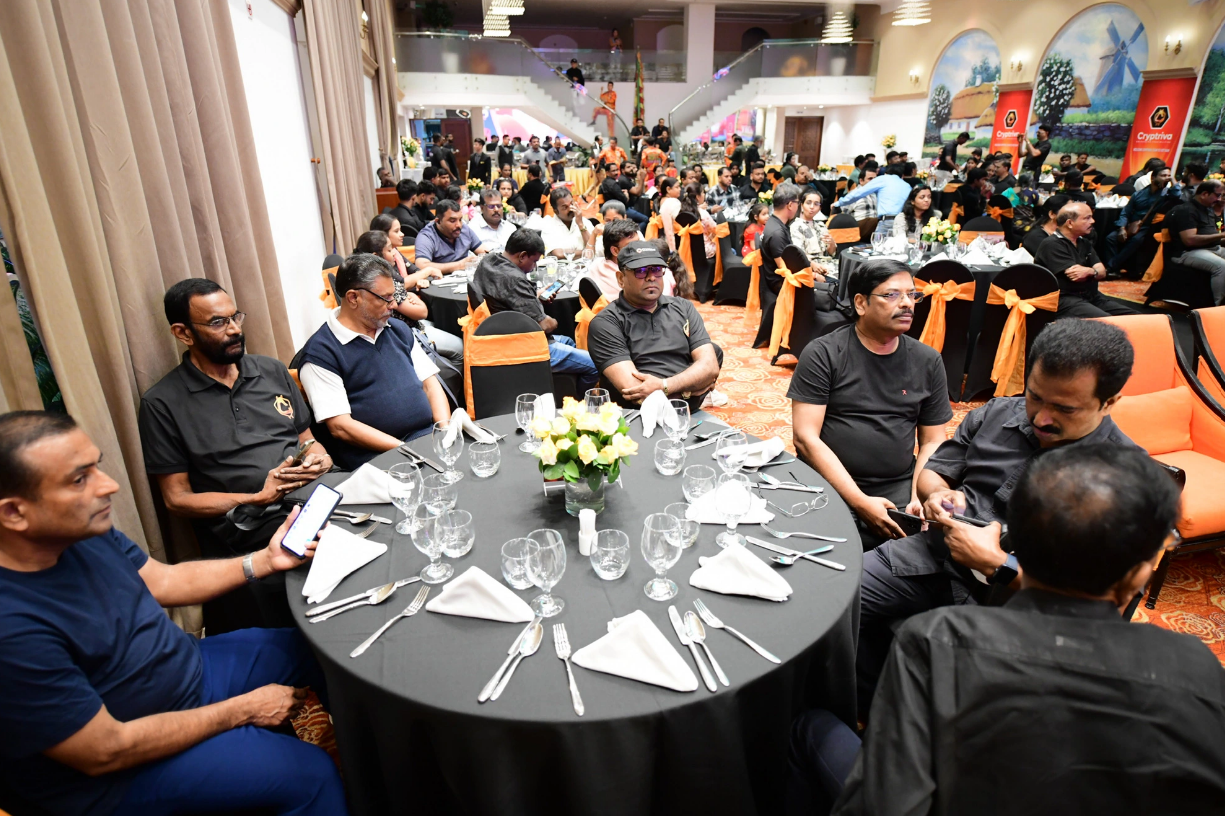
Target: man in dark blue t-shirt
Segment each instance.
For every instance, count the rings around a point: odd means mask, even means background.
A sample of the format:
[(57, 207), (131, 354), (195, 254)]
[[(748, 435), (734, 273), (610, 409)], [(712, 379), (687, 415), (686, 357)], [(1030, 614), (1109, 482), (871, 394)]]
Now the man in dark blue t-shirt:
[(111, 524), (112, 497), (120, 486), (100, 469), (100, 451), (70, 417), (39, 412), (0, 414), (0, 735), (0, 807), (18, 812), (34, 809), (53, 814), (172, 813), (264, 807), (283, 814), (345, 814), (344, 792), (335, 767), (323, 750), (264, 728), (282, 725), (300, 706), (308, 683), (323, 692), (322, 675), (297, 629), (245, 630), (198, 641), (176, 627), (162, 608), (199, 604), (248, 583), (303, 563), (279, 546), (293, 513), (264, 549), (242, 557), (167, 565), (153, 560)]

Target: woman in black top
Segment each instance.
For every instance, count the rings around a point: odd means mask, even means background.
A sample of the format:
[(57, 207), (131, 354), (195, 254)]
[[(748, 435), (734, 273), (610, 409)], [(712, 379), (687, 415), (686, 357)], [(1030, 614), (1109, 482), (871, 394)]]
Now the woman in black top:
[(495, 184), (495, 188), (502, 196), (503, 200), (519, 213), (523, 214), (527, 213), (526, 205), (521, 196), (514, 192), (511, 179), (503, 178), (499, 178)]
[(1060, 209), (1069, 202), (1069, 198), (1064, 195), (1056, 195), (1050, 197), (1041, 207), (1040, 212), (1043, 218), (1043, 222), (1032, 227), (1023, 237), (1021, 245), (1031, 256), (1036, 257), (1040, 243), (1057, 230), (1056, 218)]

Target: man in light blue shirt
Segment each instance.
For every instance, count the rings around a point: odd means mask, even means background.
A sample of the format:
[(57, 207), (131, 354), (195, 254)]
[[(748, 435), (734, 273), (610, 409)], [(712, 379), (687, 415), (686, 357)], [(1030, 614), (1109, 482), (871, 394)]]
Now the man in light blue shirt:
[(446, 274), (464, 268), (469, 252), (479, 255), (488, 251), (481, 246), (482, 241), (462, 219), (457, 202), (444, 199), (437, 202), (435, 220), (423, 227), (416, 239), (416, 262), (436, 267)]
[[(837, 207), (844, 211), (848, 210), (851, 204), (869, 195), (876, 195), (876, 215), (882, 219), (895, 216), (901, 212), (912, 188), (899, 174), (892, 172), (892, 167), (844, 196), (836, 203)], [(865, 162), (864, 170), (869, 169)]]

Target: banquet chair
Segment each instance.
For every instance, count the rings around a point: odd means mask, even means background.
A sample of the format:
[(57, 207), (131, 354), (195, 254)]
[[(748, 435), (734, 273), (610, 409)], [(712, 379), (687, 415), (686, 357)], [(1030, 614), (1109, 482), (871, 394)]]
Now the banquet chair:
[(1168, 233), (1164, 228), (1163, 223), (1169, 211), (1182, 202), (1180, 198), (1164, 195), (1141, 220), (1139, 228), (1145, 235), (1140, 246), (1128, 258), (1116, 258), (1115, 263), (1119, 268), (1121, 277), (1133, 280), (1147, 279), (1151, 282), (1161, 277), (1164, 264), (1164, 256), (1162, 252), (1162, 244), (1168, 241)]
[[(729, 235), (717, 237), (722, 268), (722, 277), (715, 289), (713, 305), (719, 305), (729, 302), (742, 303), (746, 301), (751, 274), (750, 268), (745, 264)], [(716, 224), (726, 223), (725, 217), (720, 213), (715, 216)]]
[[(958, 401), (965, 377), (969, 327), (974, 298), (972, 286), (976, 282), (970, 270), (959, 262), (946, 259), (924, 265), (915, 275), (916, 290), (926, 293), (924, 300), (915, 306), (912, 324), (908, 334), (915, 339), (926, 343), (941, 353), (950, 401)], [(938, 321), (932, 321), (931, 313), (937, 299), (943, 303), (943, 332), (939, 328)], [(954, 286), (961, 288), (961, 294), (941, 298), (940, 290), (950, 293), (955, 292)]]
[(970, 219), (963, 224), (961, 230), (958, 234), (958, 241), (963, 244), (968, 244), (978, 237), (1006, 239), (1006, 234), (1001, 222), (987, 215), (983, 215)]
[(576, 317), (575, 342), (578, 349), (588, 350), (588, 333), (591, 320), (609, 304), (609, 300), (602, 292), (594, 280), (589, 277), (581, 277), (578, 283), (578, 292), (581, 308)]
[(1190, 313), (1193, 336), (1197, 378), (1206, 391), (1221, 405), (1225, 407), (1225, 371), (1220, 362), (1225, 353), (1225, 306), (1195, 310)]
[(694, 280), (694, 297), (701, 303), (711, 300), (714, 294), (714, 259), (705, 255), (705, 237), (701, 222), (698, 218), (688, 213), (679, 213), (674, 221), (678, 229), (676, 234), (677, 248)]
[(1015, 249), (1019, 244), (1020, 236), (1016, 235), (1014, 225), (1014, 211), (1012, 202), (1004, 195), (994, 195), (988, 200), (985, 210), (985, 214), (999, 222), (1002, 228), (1005, 240), (1010, 249)]
[(1154, 608), (1171, 558), (1180, 554), (1225, 546), (1225, 504), (1220, 501), (1220, 486), (1225, 483), (1225, 408), (1215, 401), (1194, 375), (1175, 339), (1172, 318), (1167, 315), (1136, 315), (1099, 319), (1125, 330), (1132, 344), (1135, 356), (1132, 373), (1110, 415), (1121, 430), (1162, 464), (1175, 466), (1185, 472), (1186, 483), (1182, 495), (1182, 512), (1178, 527), (1183, 542), (1164, 556), (1152, 583), (1146, 607)]
[(517, 396), (523, 393), (549, 393), (554, 391), (547, 338), (536, 322), (520, 312), (506, 311), (492, 315), (481, 322), (466, 342), (464, 358), (466, 402), (474, 419), (513, 413)]
[[(835, 259), (840, 259), (843, 252), (848, 248), (861, 244), (858, 222), (849, 213), (840, 213), (831, 217), (826, 226), (837, 247), (834, 254)], [(838, 287), (838, 300), (844, 300), (846, 296), (846, 281), (847, 275), (843, 274), (839, 276)]]
[(1208, 273), (1190, 268), (1172, 259), (1168, 229), (1163, 228), (1159, 255), (1161, 262), (1158, 269), (1156, 258), (1144, 278), (1153, 280), (1145, 294), (1147, 306), (1159, 301), (1165, 304), (1192, 310), (1215, 306)]
[[(1024, 329), (1024, 342), (1016, 347), (1021, 378), (1024, 370), (1024, 360), (1034, 340), (1045, 326), (1056, 318), (1058, 283), (1053, 273), (1040, 266), (1029, 264), (1019, 264), (1003, 270), (991, 281), (985, 311), (980, 330), (968, 338), (969, 352), (965, 381), (961, 390), (961, 399), (970, 400), (988, 390), (994, 390), (997, 395), (1021, 393), (1023, 386), (1007, 389), (1010, 370), (1001, 370), (999, 382), (992, 379), (997, 357), (1011, 313), (1015, 308), (1024, 318), (1013, 337), (1020, 342), (1020, 329)], [(1037, 301), (1052, 308), (1035, 307), (1031, 313), (1025, 314), (1020, 303), (1011, 308), (1002, 298), (1011, 291), (1025, 301)], [(998, 293), (1000, 300), (992, 296)]]
[(860, 241), (865, 243), (870, 241), (873, 234), (876, 230), (881, 220), (879, 217), (871, 217), (857, 222), (860, 235)]
[[(814, 288), (808, 285), (793, 286), (785, 281), (772, 315), (771, 338), (772, 363), (782, 354), (789, 353), (797, 357), (815, 335), (817, 319)], [(793, 244), (784, 249), (782, 259), (787, 269), (799, 275), (812, 270), (805, 252), (799, 247)], [(786, 313), (777, 306), (788, 290), (795, 290), (790, 295), (792, 306), (789, 326), (785, 323)], [(778, 345), (775, 349), (775, 335), (778, 335)]]

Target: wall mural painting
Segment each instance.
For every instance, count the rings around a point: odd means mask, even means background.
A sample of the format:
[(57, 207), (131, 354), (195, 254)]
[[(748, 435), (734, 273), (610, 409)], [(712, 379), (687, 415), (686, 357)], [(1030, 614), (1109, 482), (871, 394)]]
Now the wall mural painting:
[(1180, 168), (1191, 162), (1205, 163), (1211, 173), (1225, 172), (1220, 165), (1225, 157), (1225, 26), (1222, 26), (1210, 48), (1203, 70), (1179, 160)]
[(924, 155), (934, 157), (939, 153), (940, 146), (962, 132), (970, 132), (971, 140), (966, 147), (988, 147), (994, 119), (994, 105), (998, 95), (998, 83), (1000, 76), (1000, 54), (994, 40), (984, 31), (970, 30), (954, 40), (943, 53), (933, 72), (924, 137)]
[(1077, 16), (1057, 35), (1040, 64), (1034, 89), (1029, 131), (1032, 135), (1043, 121), (1053, 126), (1050, 163), (1055, 164), (1060, 154), (1088, 153), (1092, 164), (1106, 174), (1117, 176), (1127, 147), (1148, 59), (1148, 40), (1143, 24), (1132, 10), (1116, 3), (1089, 8)]

